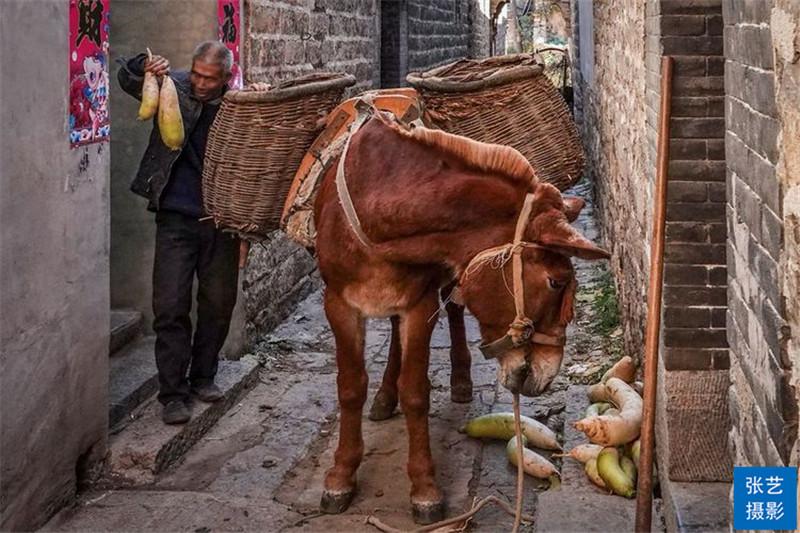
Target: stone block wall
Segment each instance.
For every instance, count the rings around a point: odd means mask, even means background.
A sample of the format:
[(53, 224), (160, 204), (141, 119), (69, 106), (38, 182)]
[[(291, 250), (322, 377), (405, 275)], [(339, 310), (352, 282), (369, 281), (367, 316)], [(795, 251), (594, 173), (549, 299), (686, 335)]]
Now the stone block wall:
[[(728, 192), (727, 210), (728, 228), (727, 250), (729, 275), (727, 297), (730, 304), (727, 319), (731, 358), (730, 409), (733, 419), (730, 441), (736, 464), (774, 465), (788, 464), (797, 436), (797, 393), (791, 381), (792, 363), (787, 346), (791, 333), (786, 320), (786, 294), (783, 279), (788, 265), (784, 252), (784, 233), (783, 184), (776, 168), (786, 147), (781, 140), (797, 143), (796, 128), (783, 120), (784, 127), (789, 127), (788, 136), (781, 136), (782, 117), (776, 104), (776, 83), (771, 22), (773, 1), (738, 2), (724, 0), (724, 13), (726, 114), (727, 118), (725, 142), (728, 164), (727, 178)], [(795, 101), (786, 111), (797, 107)], [(798, 297), (794, 291), (791, 302)]]

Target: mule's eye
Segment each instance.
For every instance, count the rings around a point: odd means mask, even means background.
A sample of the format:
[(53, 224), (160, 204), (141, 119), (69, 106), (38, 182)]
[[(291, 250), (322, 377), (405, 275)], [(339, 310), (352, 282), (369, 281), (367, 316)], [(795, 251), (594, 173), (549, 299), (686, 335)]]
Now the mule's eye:
[(565, 287), (567, 283), (566, 281), (559, 280), (548, 277), (548, 282), (550, 289), (555, 290), (559, 290)]

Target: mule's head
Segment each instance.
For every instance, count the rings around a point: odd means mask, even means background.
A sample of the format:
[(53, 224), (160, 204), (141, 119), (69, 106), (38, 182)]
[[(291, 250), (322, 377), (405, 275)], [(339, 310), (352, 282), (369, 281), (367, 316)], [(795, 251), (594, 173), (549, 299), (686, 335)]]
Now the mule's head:
[(551, 186), (539, 185), (535, 196), (533, 210), (524, 234), (524, 241), (530, 244), (522, 248), (522, 282), (524, 297), (524, 316), (530, 320), (530, 327), (523, 330), (521, 335), (507, 335), (517, 315), (514, 303), (514, 285), (511, 258), (500, 256), (465, 272), (461, 282), (461, 292), (465, 304), (478, 320), (484, 343), (482, 349), (485, 355), (498, 358), (498, 376), (502, 384), (511, 391), (528, 396), (536, 396), (545, 391), (559, 371), (563, 354), (566, 328), (573, 316), (573, 304), (576, 286), (574, 272), (570, 258), (574, 256), (586, 259), (609, 258), (608, 252), (594, 245), (570, 225), (583, 206), (583, 200), (562, 198), (558, 190)]

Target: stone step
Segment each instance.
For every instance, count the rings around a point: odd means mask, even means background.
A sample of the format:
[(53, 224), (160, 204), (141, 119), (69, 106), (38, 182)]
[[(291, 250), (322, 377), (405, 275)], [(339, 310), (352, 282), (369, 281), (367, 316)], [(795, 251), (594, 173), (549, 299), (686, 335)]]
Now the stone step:
[(155, 393), (158, 387), (157, 374), (154, 353), (155, 336), (137, 338), (119, 350), (116, 355), (109, 360), (109, 426), (113, 431), (144, 401)]
[(111, 327), (109, 345), (109, 354), (113, 355), (124, 346), (130, 342), (141, 333), (143, 320), (141, 312), (135, 310), (125, 309), (112, 309), (110, 316)]
[[(564, 458), (561, 471), (562, 477), (560, 489), (547, 491), (539, 495), (536, 518), (535, 531), (546, 532), (588, 532), (633, 531), (635, 521), (635, 501), (609, 494), (591, 483), (585, 475), (583, 465), (569, 458)], [(564, 419), (564, 450), (567, 451), (580, 444), (589, 442), (584, 434), (573, 427), (574, 422), (582, 418), (589, 403), (586, 392), (587, 386), (571, 385), (567, 391)], [(653, 512), (652, 531), (662, 531), (660, 518)]]
[(131, 422), (119, 433), (111, 437), (109, 444), (110, 458), (107, 464), (104, 483), (116, 486), (125, 485), (143, 485), (152, 483), (157, 475), (181, 460), (186, 452), (233, 406), (239, 401), (240, 397), (256, 383), (260, 364), (254, 356), (247, 355), (236, 361), (220, 361), (216, 382), (224, 394), (224, 399), (212, 404), (207, 404), (195, 399), (191, 406), (192, 418), (187, 424), (174, 426), (165, 425), (161, 420), (161, 407), (154, 394), (133, 413)]
[(722, 482), (676, 482), (666, 479), (662, 472), (661, 480), (665, 503), (664, 508), (667, 530), (681, 533), (698, 532), (726, 532), (730, 530), (732, 521), (730, 514), (730, 502), (731, 484)]

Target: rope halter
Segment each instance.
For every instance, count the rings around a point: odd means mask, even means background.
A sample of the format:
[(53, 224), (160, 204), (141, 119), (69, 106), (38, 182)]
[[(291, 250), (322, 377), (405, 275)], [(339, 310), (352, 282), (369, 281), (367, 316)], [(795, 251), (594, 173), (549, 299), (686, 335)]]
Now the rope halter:
[(528, 193), (517, 221), (513, 242), (499, 247), (488, 249), (476, 255), (467, 266), (462, 277), (462, 283), (465, 277), (487, 263), (497, 261), (500, 266), (504, 265), (510, 257), (512, 262), (513, 288), (513, 296), (516, 315), (504, 336), (492, 342), (481, 344), (479, 348), (486, 359), (491, 359), (500, 356), (513, 349), (527, 344), (534, 345), (564, 346), (566, 342), (565, 335), (552, 336), (536, 331), (533, 321), (525, 315), (522, 251), (526, 248), (544, 248), (538, 244), (522, 241), (522, 236), (530, 215), (534, 197), (532, 193)]

